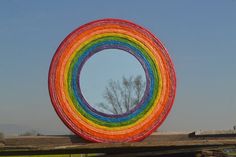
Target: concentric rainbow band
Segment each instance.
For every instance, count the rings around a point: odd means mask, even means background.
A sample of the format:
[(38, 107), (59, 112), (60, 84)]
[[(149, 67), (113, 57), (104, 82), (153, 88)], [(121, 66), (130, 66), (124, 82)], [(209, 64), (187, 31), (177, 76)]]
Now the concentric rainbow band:
[[(173, 104), (176, 88), (176, 79), (173, 65), (167, 51), (159, 40), (147, 30), (131, 22), (118, 19), (103, 19), (88, 23), (78, 28), (67, 36), (58, 48), (52, 60), (49, 73), (49, 91), (52, 103), (57, 113), (64, 123), (75, 133), (89, 140), (99, 142), (118, 142), (139, 141), (147, 136), (157, 129), (167, 116)], [(85, 62), (96, 53), (105, 49), (121, 49), (131, 54), (141, 63), (146, 75), (146, 89), (143, 97), (139, 104), (137, 104), (135, 108), (128, 112), (120, 115), (111, 115), (99, 112), (90, 105), (84, 98), (80, 88), (80, 72)]]

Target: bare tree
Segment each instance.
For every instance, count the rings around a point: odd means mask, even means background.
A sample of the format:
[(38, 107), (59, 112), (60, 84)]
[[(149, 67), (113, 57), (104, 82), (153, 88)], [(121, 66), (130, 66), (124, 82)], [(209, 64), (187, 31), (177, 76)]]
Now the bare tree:
[(0, 134), (0, 143), (2, 139), (3, 141), (4, 135), (1, 131)]
[(133, 108), (134, 108), (137, 103), (141, 100), (145, 89), (146, 82), (142, 80), (142, 77), (143, 76), (139, 75), (135, 77), (128, 77), (130, 78), (123, 77), (122, 79), (122, 83), (119, 82), (121, 81), (117, 81), (111, 80), (105, 90), (104, 99), (106, 100), (107, 104), (103, 103), (99, 103), (98, 106), (102, 111), (108, 112), (112, 114), (121, 114), (129, 111)]
[(28, 131), (27, 131), (19, 135), (20, 136), (38, 136), (43, 135), (38, 132), (39, 131), (34, 130), (30, 130)]

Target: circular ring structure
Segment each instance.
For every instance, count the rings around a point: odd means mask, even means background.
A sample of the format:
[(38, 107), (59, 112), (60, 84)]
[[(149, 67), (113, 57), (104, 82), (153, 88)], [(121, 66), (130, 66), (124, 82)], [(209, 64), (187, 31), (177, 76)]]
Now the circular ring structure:
[[(160, 41), (152, 33), (140, 26), (129, 21), (118, 19), (100, 19), (81, 26), (68, 35), (59, 46), (54, 55), (50, 66), (48, 82), (49, 82), (49, 91), (51, 100), (55, 110), (63, 122), (76, 134), (88, 140), (98, 142), (121, 142), (140, 141), (149, 135), (159, 127), (165, 119), (169, 112), (173, 104), (176, 90), (176, 79), (174, 67), (166, 49)], [(93, 55), (105, 49), (118, 49), (123, 50), (132, 55), (140, 62), (145, 72), (146, 78), (146, 87), (143, 98), (133, 109), (126, 113), (117, 115), (113, 115), (99, 112), (88, 103), (83, 96), (80, 86), (80, 76), (81, 70), (85, 62)]]

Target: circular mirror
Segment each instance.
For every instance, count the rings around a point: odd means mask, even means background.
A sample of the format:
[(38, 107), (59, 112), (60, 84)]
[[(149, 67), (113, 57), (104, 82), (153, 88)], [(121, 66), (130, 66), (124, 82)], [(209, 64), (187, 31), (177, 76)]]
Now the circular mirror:
[(108, 114), (117, 115), (129, 112), (131, 110), (139, 103), (143, 96), (146, 86), (146, 79), (144, 70), (142, 66), (138, 60), (132, 55), (125, 51), (117, 49), (105, 49), (93, 55), (90, 59), (86, 61), (81, 71), (80, 78), (80, 87), (83, 95), (86, 101), (96, 110), (103, 113)]

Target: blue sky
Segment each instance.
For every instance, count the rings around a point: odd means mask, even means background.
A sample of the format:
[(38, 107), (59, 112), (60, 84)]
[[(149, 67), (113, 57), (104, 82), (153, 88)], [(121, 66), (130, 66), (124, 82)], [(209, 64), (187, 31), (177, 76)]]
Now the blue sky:
[[(62, 132), (69, 132), (59, 119), (53, 109), (49, 97), (47, 83), (47, 79), (48, 71), (51, 59), (57, 47), (67, 34), (79, 26), (90, 21), (102, 18), (120, 18), (130, 20), (148, 29), (156, 35), (166, 46), (175, 65), (177, 76), (177, 93), (174, 105), (169, 116), (159, 130), (172, 131), (191, 131), (200, 129), (204, 130), (213, 129), (229, 129), (236, 124), (236, 98), (235, 94), (236, 84), (236, 0), (200, 0), (196, 1), (190, 0), (181, 0), (177, 1), (165, 0), (151, 0), (147, 1), (139, 0), (134, 1), (122, 0), (117, 1), (105, 0), (96, 1), (86, 0), (82, 1), (76, 0), (69, 1), (43, 0), (39, 1), (21, 0), (0, 0), (0, 7), (0, 124), (15, 124), (28, 126), (33, 128), (55, 133)], [(91, 90), (91, 95), (94, 95), (93, 90)], [(113, 76), (117, 73), (109, 73)]]
[(122, 50), (114, 49), (108, 49), (100, 51), (90, 58), (85, 64), (82, 69), (80, 79), (80, 84), (83, 95), (89, 104), (98, 110), (104, 112), (108, 112), (97, 104), (102, 103), (108, 105), (107, 101), (104, 98), (106, 86), (107, 88), (110, 81), (122, 82), (122, 78), (125, 77), (127, 80), (131, 77), (135, 77), (139, 75), (142, 76), (142, 80), (145, 81), (145, 73), (142, 66), (136, 58), (130, 54)]

